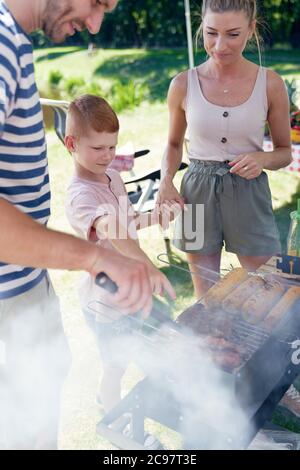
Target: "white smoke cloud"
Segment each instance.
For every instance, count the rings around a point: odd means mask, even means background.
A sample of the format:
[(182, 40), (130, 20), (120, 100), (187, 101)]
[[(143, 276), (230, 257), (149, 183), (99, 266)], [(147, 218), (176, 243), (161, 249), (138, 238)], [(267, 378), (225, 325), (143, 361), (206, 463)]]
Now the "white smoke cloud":
[[(124, 334), (115, 338), (115, 344), (114, 348), (120, 352), (120, 357), (123, 364), (127, 354), (128, 364), (134, 356), (136, 365), (145, 373), (149, 383), (153, 383), (161, 393), (159, 400), (165, 395), (171, 395), (181, 411), (180, 424), (177, 430), (184, 436), (185, 448), (197, 448), (202, 441), (202, 449), (217, 449), (235, 446), (235, 439), (239, 443), (240, 436), (236, 434), (239, 429), (246, 429), (248, 425), (248, 420), (234, 397), (234, 376), (218, 368), (213, 362), (208, 352), (199, 347), (200, 339), (189, 330), (183, 329), (181, 333), (164, 326), (149, 336), (143, 333), (141, 329), (134, 334)], [(163, 401), (157, 405), (163, 410), (164, 404)]]

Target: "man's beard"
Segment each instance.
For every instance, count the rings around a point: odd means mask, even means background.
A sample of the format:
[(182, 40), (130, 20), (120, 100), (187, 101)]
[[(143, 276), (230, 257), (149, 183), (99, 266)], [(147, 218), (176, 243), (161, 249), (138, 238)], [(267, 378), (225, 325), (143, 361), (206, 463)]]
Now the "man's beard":
[(42, 28), (47, 37), (51, 39), (55, 43), (59, 43), (64, 41), (67, 35), (63, 30), (65, 23), (62, 19), (67, 17), (70, 18), (73, 10), (70, 4), (70, 0), (48, 0), (45, 10), (43, 13), (42, 24)]

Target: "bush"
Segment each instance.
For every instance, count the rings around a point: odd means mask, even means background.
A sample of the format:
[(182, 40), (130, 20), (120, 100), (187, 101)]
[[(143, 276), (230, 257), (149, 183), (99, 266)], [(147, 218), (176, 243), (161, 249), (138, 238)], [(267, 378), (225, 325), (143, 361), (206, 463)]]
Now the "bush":
[(48, 83), (50, 87), (58, 87), (58, 86), (63, 78), (63, 74), (59, 71), (58, 70), (54, 70), (50, 72), (48, 78)]
[(49, 73), (47, 90), (43, 92), (41, 89), (42, 94), (48, 98), (55, 99), (64, 99), (70, 101), (82, 94), (89, 93), (97, 96), (101, 96), (106, 99), (117, 113), (127, 109), (132, 109), (140, 104), (145, 99), (147, 99), (149, 92), (148, 88), (145, 84), (138, 83), (132, 80), (125, 84), (117, 80), (109, 92), (104, 92), (101, 87), (98, 81), (95, 80), (88, 83), (80, 76), (68, 78), (64, 79), (63, 75), (59, 70), (54, 70)]
[(131, 80), (126, 84), (122, 84), (119, 80), (114, 84), (108, 97), (108, 100), (116, 112), (120, 112), (126, 109), (131, 109), (138, 105), (147, 97), (148, 93), (148, 88), (144, 85)]
[(99, 96), (104, 97), (104, 94), (98, 82), (94, 81), (92, 81), (92, 82), (88, 84), (84, 92), (85, 93), (86, 93)]
[(81, 94), (84, 93), (85, 83), (84, 79), (81, 77), (72, 77), (65, 80), (64, 85), (64, 90), (67, 94), (66, 98), (72, 98), (72, 99)]
[(295, 79), (291, 80), (285, 79), (285, 83), (287, 90), (289, 98), (290, 106), (290, 111), (291, 113), (296, 110), (298, 109), (296, 104), (297, 96), (297, 84)]

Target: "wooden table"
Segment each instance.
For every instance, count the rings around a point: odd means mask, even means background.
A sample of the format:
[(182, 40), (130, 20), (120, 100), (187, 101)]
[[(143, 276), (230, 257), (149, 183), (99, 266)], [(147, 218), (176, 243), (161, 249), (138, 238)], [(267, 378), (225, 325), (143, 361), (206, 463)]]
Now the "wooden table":
[(296, 274), (291, 274), (283, 272), (282, 271), (281, 269), (277, 267), (277, 261), (280, 260), (281, 262), (281, 258), (278, 254), (278, 256), (274, 256), (272, 257), (263, 265), (256, 271), (264, 273), (276, 274), (279, 275), (287, 280), (290, 280), (293, 284), (296, 282), (300, 282), (300, 275)]

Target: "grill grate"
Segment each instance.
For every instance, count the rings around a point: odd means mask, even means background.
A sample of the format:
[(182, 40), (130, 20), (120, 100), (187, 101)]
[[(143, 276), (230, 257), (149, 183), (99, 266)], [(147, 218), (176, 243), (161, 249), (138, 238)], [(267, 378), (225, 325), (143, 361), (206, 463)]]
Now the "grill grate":
[[(178, 360), (183, 359), (190, 360), (190, 354), (192, 349), (196, 351), (209, 353), (211, 349), (206, 340), (211, 337), (218, 338), (222, 338), (230, 343), (233, 349), (236, 349), (242, 359), (238, 369), (242, 367), (265, 342), (270, 337), (270, 333), (264, 328), (250, 324), (235, 316), (230, 315), (224, 312), (218, 312), (220, 321), (226, 320), (226, 327), (230, 329), (230, 334), (223, 333), (220, 325), (215, 325), (215, 318), (210, 314), (205, 313), (205, 307), (198, 301), (193, 307), (199, 308), (198, 322), (202, 329), (211, 330), (211, 333), (200, 334), (196, 333), (192, 335), (181, 325), (171, 321), (163, 325), (156, 326), (146, 320), (143, 323), (140, 318), (133, 316), (125, 331), (120, 332), (120, 335), (128, 333), (133, 334), (142, 340), (143, 347), (147, 348), (149, 353), (156, 355), (161, 347), (171, 348), (174, 355)], [(96, 305), (107, 307), (105, 303), (98, 301), (94, 301), (89, 304), (90, 311), (97, 313)], [(279, 341), (291, 344), (295, 340), (290, 334), (285, 337), (283, 332)], [(219, 352), (226, 351), (226, 347), (224, 348), (220, 347)], [(142, 324), (147, 327), (147, 334), (142, 327)], [(176, 351), (176, 342), (178, 346), (178, 351)], [(186, 351), (183, 344), (186, 343)], [(214, 334), (215, 329), (219, 330)], [(230, 372), (235, 372), (233, 368)]]
[(252, 355), (259, 349), (270, 336), (265, 330), (257, 327), (252, 327), (241, 320), (237, 320), (233, 326), (233, 336), (232, 341), (245, 349), (245, 353), (243, 354), (244, 360), (249, 360)]
[[(157, 361), (159, 348), (169, 351), (172, 359), (170, 372), (157, 375), (147, 374), (122, 401), (117, 407), (106, 415), (100, 424), (99, 430), (103, 433), (107, 430), (111, 431), (109, 424), (126, 412), (133, 412), (134, 432), (134, 439), (143, 442), (144, 430), (144, 421), (147, 417), (183, 434), (186, 449), (206, 448), (206, 436), (210, 436), (215, 440), (216, 448), (246, 448), (257, 432), (271, 416), (276, 405), (299, 373), (299, 366), (291, 361), (291, 345), (300, 329), (300, 301), (294, 310), (295, 315), (289, 315), (272, 330), (246, 322), (241, 315), (230, 315), (225, 312), (211, 312), (199, 301), (181, 314), (182, 318), (174, 322), (167, 320), (164, 326), (160, 323), (158, 327), (147, 322), (148, 334), (144, 332), (138, 319), (132, 319), (132, 327), (136, 335), (142, 339), (144, 345), (148, 346), (155, 360), (150, 362), (158, 362), (163, 370), (163, 361)], [(199, 362), (191, 350), (195, 346), (199, 348), (201, 360), (201, 350), (210, 350), (208, 338), (220, 339), (220, 344), (232, 343), (242, 360), (236, 369), (215, 363), (219, 370), (217, 375), (221, 377), (233, 402), (233, 414), (236, 407), (242, 407), (246, 421), (236, 422), (233, 430), (224, 431), (224, 425), (222, 421), (213, 425), (203, 412), (199, 418), (199, 410), (205, 409), (201, 399), (195, 404), (191, 398), (191, 413), (189, 409), (188, 419), (184, 416), (182, 402), (173, 391), (177, 383), (186, 388), (186, 375), (181, 373), (185, 358), (193, 366), (192, 373), (198, 373)], [(185, 328), (195, 329), (193, 338), (186, 336)], [(191, 435), (188, 431), (187, 420), (192, 420), (189, 426), (198, 431)], [(226, 347), (216, 348), (217, 354), (226, 354)], [(183, 354), (183, 363), (177, 362), (176, 354)], [(209, 271), (210, 281), (216, 281), (214, 273)], [(182, 348), (186, 338), (186, 347)], [(163, 391), (166, 384), (167, 392)]]
[[(220, 353), (235, 352), (240, 356), (240, 364), (235, 368), (238, 370), (245, 365), (270, 337), (274, 333), (259, 325), (253, 325), (245, 320), (239, 315), (233, 315), (223, 311), (209, 312), (199, 299), (193, 306), (186, 309), (178, 318), (187, 314), (191, 323), (186, 325), (185, 321), (177, 323), (159, 313), (158, 326), (153, 325), (149, 320), (143, 321), (138, 315), (132, 316), (125, 330), (120, 331), (120, 334), (132, 333), (142, 340), (144, 346), (148, 348), (148, 352), (157, 353), (162, 346), (170, 347), (178, 359), (187, 357), (187, 361), (192, 347), (196, 351), (209, 353), (216, 351)], [(105, 311), (114, 312), (122, 316), (118, 310), (100, 301), (94, 301), (89, 304), (89, 309), (96, 313), (100, 312), (103, 317)], [(201, 268), (200, 276), (214, 283), (220, 278), (219, 274), (205, 268)], [(291, 345), (295, 339), (290, 332), (281, 329), (279, 342)], [(218, 338), (226, 340), (225, 346), (206, 343), (209, 338)], [(159, 260), (177, 269), (190, 272), (183, 268), (163, 259), (163, 254), (158, 256)], [(185, 326), (193, 332), (193, 336), (185, 330)], [(186, 350), (183, 346), (186, 340)], [(234, 372), (234, 367), (229, 371)], [(178, 343), (178, 351), (175, 350)], [(146, 326), (146, 331), (142, 326)]]

